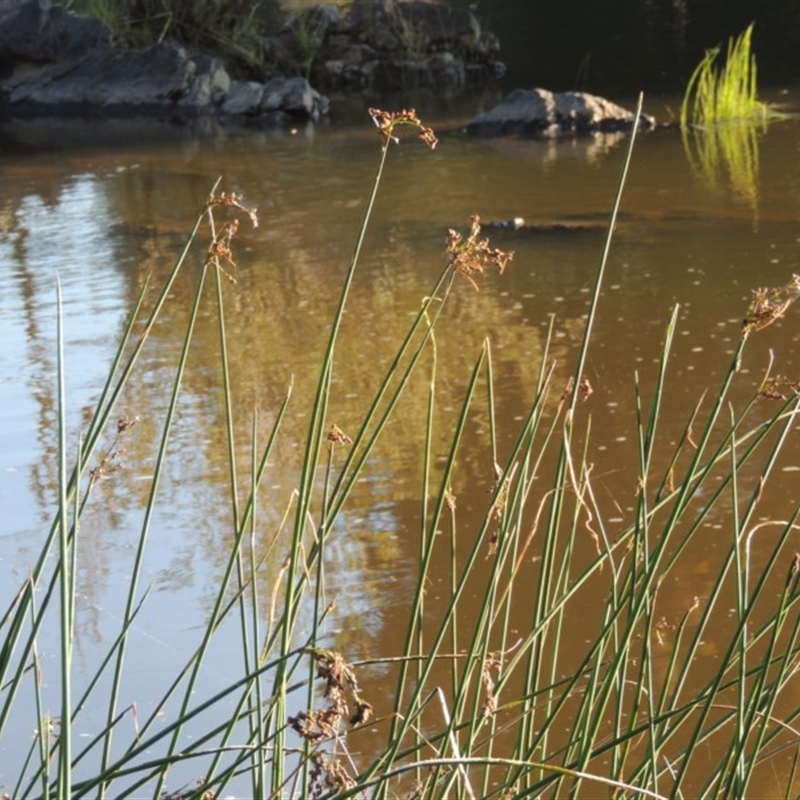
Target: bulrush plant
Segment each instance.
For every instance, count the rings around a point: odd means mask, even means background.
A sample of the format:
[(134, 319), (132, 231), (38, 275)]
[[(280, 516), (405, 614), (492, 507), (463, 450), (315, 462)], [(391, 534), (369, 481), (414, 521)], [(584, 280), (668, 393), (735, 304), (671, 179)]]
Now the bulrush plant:
[(757, 70), (755, 57), (751, 51), (753, 24), (734, 39), (729, 39), (724, 67), (718, 68), (717, 61), (720, 51), (719, 47), (708, 50), (690, 78), (684, 96), (680, 118), (682, 128), (692, 124), (705, 127), (737, 121), (765, 121), (770, 111), (769, 107), (757, 99)]
[[(359, 423), (344, 431), (330, 415), (339, 331), (390, 148), (409, 130), (434, 148), (436, 135), (411, 112), (370, 111), (381, 139), (378, 167), (321, 360), (291, 512), (284, 564), (266, 599), (259, 592), (258, 494), (291, 397), (287, 391), (266, 442), (253, 450), (249, 487), (240, 498), (224, 314), (238, 270), (233, 249), (238, 224), (219, 215), (259, 221), (241, 197), (214, 188), (150, 313), (143, 314), (146, 286), (134, 308), (74, 466), (67, 465), (63, 354), (58, 361), (59, 489), (53, 525), (37, 561), (0, 620), (0, 736), (20, 736), (8, 726), (15, 700), (34, 694), (37, 732), (8, 797), (32, 797), (376, 797), (747, 797), (758, 793), (766, 776), (779, 783), (774, 794), (794, 797), (800, 787), (800, 708), (796, 675), (800, 661), (800, 554), (794, 552), (800, 509), (789, 502), (782, 519), (762, 519), (759, 504), (797, 420), (797, 377), (762, 383), (743, 405), (737, 401), (744, 346), (788, 311), (798, 294), (796, 277), (781, 289), (756, 291), (735, 352), (718, 388), (690, 410), (676, 444), (664, 445), (659, 434), (679, 309), (669, 318), (650, 400), (636, 378), (631, 426), (637, 441), (633, 509), (612, 520), (597, 496), (591, 460), (591, 388), (585, 373), (613, 232), (636, 137), (631, 136), (594, 282), (583, 336), (566, 386), (555, 386), (555, 366), (545, 354), (521, 423), (498, 418), (491, 346), (480, 348), (458, 404), (445, 458), (433, 458), (438, 399), (437, 338), (447, 336), (448, 298), (466, 282), (475, 289), (488, 268), (503, 272), (512, 255), (491, 247), (473, 216), (468, 235), (449, 232), (445, 265), (415, 314)], [(119, 705), (121, 678), (137, 661), (129, 638), (143, 604), (157, 602), (142, 589), (142, 564), (186, 364), (209, 285), (218, 323), (229, 489), (218, 500), (231, 508), (232, 545), (198, 644), (146, 719)], [(77, 563), (81, 558), (80, 522), (100, 476), (113, 481), (123, 441), (139, 429), (114, 411), (196, 242), (205, 221), (211, 230), (164, 418), (120, 629), (83, 693), (75, 697), (71, 673)], [(403, 650), (353, 662), (322, 628), (330, 609), (324, 593), (326, 551), (357, 482), (373, 469), (370, 457), (416, 371), (426, 375), (416, 583), (411, 589)], [(459, 456), (475, 413), (485, 417), (487, 495), (477, 527), (463, 525), (458, 505)], [(664, 603), (662, 588), (690, 562), (713, 521), (720, 549), (710, 585), (687, 593), (682, 613)], [(206, 696), (200, 671), (228, 617), (241, 633), (238, 680)], [(39, 635), (49, 616), (59, 619), (61, 707), (49, 710), (42, 695)], [(378, 662), (386, 672), (393, 698), (386, 706), (363, 689), (365, 673)], [(100, 707), (106, 722), (88, 743), (73, 736), (79, 715)], [(427, 595), (435, 564), (448, 564), (448, 597), (438, 608)], [(170, 768), (190, 763), (198, 781), (177, 791), (167, 789)], [(702, 657), (708, 641), (715, 644), (716, 659)], [(135, 734), (121, 722), (135, 716)]]
[(758, 214), (759, 137), (769, 121), (782, 116), (777, 107), (760, 101), (757, 95), (757, 71), (756, 60), (751, 48), (753, 24), (738, 36), (729, 40), (724, 65), (719, 65), (720, 46), (708, 50), (690, 78), (685, 91), (680, 113), (680, 123), (685, 150), (694, 170), (707, 183), (715, 183), (720, 172), (727, 172), (734, 193)]

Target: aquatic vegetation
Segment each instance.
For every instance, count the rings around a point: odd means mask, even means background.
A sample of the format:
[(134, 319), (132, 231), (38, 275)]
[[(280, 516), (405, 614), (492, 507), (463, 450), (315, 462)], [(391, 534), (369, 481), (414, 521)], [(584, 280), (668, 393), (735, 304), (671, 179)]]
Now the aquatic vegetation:
[(708, 50), (690, 78), (684, 96), (680, 117), (681, 127), (693, 124), (708, 127), (719, 123), (737, 120), (764, 121), (768, 114), (769, 107), (757, 99), (757, 72), (755, 56), (750, 52), (753, 26), (752, 23), (743, 33), (728, 42), (725, 64), (721, 69), (716, 68), (720, 47)]
[(760, 149), (759, 138), (764, 129), (762, 125), (755, 125), (749, 122), (736, 120), (729, 123), (708, 128), (683, 129), (684, 147), (694, 172), (707, 185), (716, 185), (721, 175), (726, 176), (734, 195), (749, 207), (757, 218), (759, 194)]
[(724, 65), (718, 68), (719, 46), (707, 51), (688, 82), (680, 112), (680, 122), (685, 150), (694, 170), (706, 183), (715, 184), (720, 172), (727, 172), (733, 192), (750, 207), (757, 219), (758, 203), (759, 152), (758, 138), (769, 120), (780, 116), (778, 109), (758, 100), (756, 59), (751, 50), (752, 24), (737, 37), (729, 40)]
[[(722, 383), (689, 411), (677, 441), (664, 441), (659, 429), (673, 376), (672, 349), (680, 316), (676, 307), (667, 323), (653, 386), (634, 381), (632, 420), (638, 459), (628, 507), (610, 510), (600, 495), (591, 451), (592, 393), (587, 367), (612, 239), (636, 137), (631, 135), (570, 379), (558, 386), (552, 359), (544, 355), (522, 421), (500, 418), (491, 343), (484, 342), (457, 400), (445, 456), (434, 452), (435, 408), (442, 403), (437, 342), (460, 333), (447, 320), (452, 296), (506, 270), (512, 255), (490, 245), (473, 216), (467, 233), (449, 232), (443, 266), (374, 385), (374, 393), (359, 424), (339, 427), (331, 410), (341, 325), (390, 149), (409, 131), (431, 148), (437, 137), (412, 111), (371, 111), (381, 146), (377, 170), (321, 358), (292, 505), (283, 517), (286, 547), (268, 598), (257, 580), (265, 559), (255, 535), (263, 521), (259, 491), (269, 472), (293, 393), (288, 389), (265, 442), (252, 437), (250, 475), (239, 476), (234, 421), (244, 410), (231, 401), (225, 318), (237, 288), (235, 243), (240, 224), (260, 221), (244, 198), (213, 187), (172, 270), (153, 301), (146, 285), (139, 296), (73, 465), (65, 443), (64, 352), (58, 361), (59, 489), (51, 529), (40, 554), (0, 621), (0, 738), (19, 735), (8, 722), (15, 704), (32, 695), (31, 726), (37, 730), (10, 797), (224, 797), (237, 781), (251, 797), (503, 797), (588, 795), (753, 797), (765, 775), (780, 781), (776, 794), (797, 795), (800, 754), (796, 685), (800, 654), (800, 555), (794, 552), (800, 507), (788, 497), (782, 519), (763, 519), (759, 502), (796, 427), (800, 379), (780, 376), (752, 388), (739, 367), (746, 346), (787, 313), (800, 293), (796, 276), (778, 289), (756, 289)], [(130, 634), (143, 606), (159, 602), (142, 589), (142, 565), (180, 401), (184, 371), (199, 328), (209, 317), (217, 322), (228, 489), (220, 485), (219, 502), (231, 508), (231, 544), (195, 651), (176, 667), (174, 682), (145, 715), (120, 704), (120, 682), (138, 663)], [(428, 406), (419, 427), (421, 462), (417, 562), (402, 651), (356, 662), (326, 629), (325, 558), (357, 483), (375, 468), (372, 458), (404, 395), (420, 388)], [(106, 657), (78, 696), (71, 675), (81, 523), (99, 481), (116, 479), (124, 444), (140, 430), (135, 417), (118, 416), (119, 401), (168, 303), (177, 277), (198, 250), (202, 266), (160, 430), (158, 452), (149, 472), (147, 502), (131, 566), (126, 608)], [(478, 525), (466, 530), (458, 495), (461, 448), (477, 416), (484, 422), (485, 488)], [(723, 546), (708, 590), (698, 597), (690, 584), (678, 614), (662, 598), (706, 540), (712, 525)], [(242, 647), (228, 656), (239, 677), (218, 691), (206, 693), (201, 672), (225, 620), (236, 621)], [(39, 657), (43, 627), (53, 618), (58, 622), (60, 709), (47, 709), (40, 680), (53, 668)], [(363, 675), (379, 664), (394, 688), (390, 704), (370, 695)], [(76, 723), (98, 707), (103, 721), (91, 741), (76, 737)], [(198, 781), (177, 790), (167, 788), (171, 768), (190, 763)], [(444, 601), (435, 605), (428, 588), (441, 577), (448, 589)], [(511, 625), (512, 610), (528, 610), (526, 626)]]

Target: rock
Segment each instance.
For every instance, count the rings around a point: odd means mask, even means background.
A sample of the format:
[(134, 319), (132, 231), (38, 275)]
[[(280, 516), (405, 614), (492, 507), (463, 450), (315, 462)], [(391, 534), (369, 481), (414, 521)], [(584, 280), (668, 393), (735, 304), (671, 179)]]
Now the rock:
[(108, 49), (85, 55), (79, 59), (43, 65), (40, 69), (27, 73), (23, 80), (16, 80), (8, 96), (10, 104), (39, 105), (51, 108), (57, 105), (72, 107), (94, 106), (125, 111), (155, 106), (173, 105), (182, 98), (189, 95), (195, 68), (185, 51), (177, 45), (162, 43), (143, 50), (131, 51)]
[(436, 85), (442, 88), (454, 88), (464, 85), (466, 78), (466, 72), (465, 65), (462, 59), (457, 58), (450, 52), (433, 53), (426, 59), (425, 64), (426, 72), (431, 75)]
[(264, 84), (253, 81), (232, 81), (221, 107), (221, 111), (225, 114), (234, 115), (254, 114), (260, 107), (264, 92)]
[(183, 117), (201, 114), (243, 114), (256, 115), (266, 112), (282, 112), (290, 116), (316, 120), (328, 111), (328, 102), (302, 78), (279, 79), (266, 85), (232, 82), (225, 67), (218, 59), (203, 55), (191, 55), (178, 44), (162, 42), (145, 49), (133, 49), (115, 41), (109, 29), (98, 20), (79, 17), (48, 0), (0, 0), (0, 107), (4, 107), (5, 115), (102, 112), (104, 116), (152, 113)]
[[(635, 117), (633, 113), (603, 98), (580, 92), (553, 93), (543, 89), (524, 90), (518, 89), (513, 91), (491, 109), (473, 119), (466, 127), (467, 134), (482, 136), (529, 135), (548, 136), (587, 133), (605, 133), (626, 130), (632, 126)], [(647, 115), (642, 115), (639, 126), (643, 129), (653, 129), (656, 120)]]
[(218, 59), (207, 56), (195, 56), (190, 59), (187, 68), (191, 75), (191, 82), (188, 92), (178, 101), (184, 105), (199, 106), (218, 105), (222, 102), (230, 88), (231, 80), (224, 66)]
[(268, 112), (283, 111), (291, 115), (308, 117), (315, 120), (328, 112), (328, 101), (311, 87), (305, 78), (297, 77), (293, 78), (276, 78), (268, 82), (264, 87), (259, 109)]
[(496, 59), (500, 45), (495, 35), (482, 29), (475, 15), (468, 8), (451, 6), (438, 0), (354, 0), (348, 13), (343, 17), (334, 5), (311, 5), (291, 17), (279, 35), (265, 39), (264, 47), (270, 61), (283, 71), (310, 75), (313, 84), (328, 89), (388, 91), (419, 86), (451, 89), (497, 76), (505, 67)]
[(3, 0), (0, 4), (0, 63), (3, 67), (23, 61), (34, 62), (51, 62), (64, 61), (82, 57), (91, 52), (111, 48), (113, 38), (109, 28), (98, 19), (80, 18), (70, 13), (60, 5), (54, 5), (48, 0), (40, 2), (28, 2), (24, 0)]
[(407, 52), (422, 55), (445, 50), (460, 54), (484, 54), (481, 27), (477, 19), (469, 9), (425, 0), (408, 0), (401, 2), (394, 0), (355, 0), (350, 14), (349, 21), (355, 36), (381, 50), (396, 50), (402, 48)]

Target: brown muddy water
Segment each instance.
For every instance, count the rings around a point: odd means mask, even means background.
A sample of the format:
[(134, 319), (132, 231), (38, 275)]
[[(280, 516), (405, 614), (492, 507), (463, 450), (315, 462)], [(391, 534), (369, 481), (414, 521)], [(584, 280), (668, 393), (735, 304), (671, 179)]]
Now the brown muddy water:
[[(321, 353), (379, 158), (379, 137), (365, 113), (363, 122), (281, 133), (225, 130), (88, 146), (100, 123), (78, 132), (79, 145), (46, 135), (34, 146), (7, 145), (0, 153), (0, 581), (0, 603), (5, 608), (38, 554), (56, 503), (56, 281), (62, 285), (68, 415), (72, 451), (102, 386), (127, 316), (147, 276), (159, 288), (216, 178), (259, 208), (260, 228), (243, 227), (236, 244), (236, 284), (226, 284), (229, 359), (242, 475), (248, 475), (254, 408), (262, 445), (290, 383), (293, 395), (260, 498), (258, 545), (266, 553), (292, 497)], [(467, 140), (459, 129), (478, 109), (466, 106), (428, 119), (442, 139), (433, 153), (411, 138), (391, 151), (338, 344), (330, 419), (346, 432), (356, 425), (412, 316), (442, 268), (446, 229), (466, 229), (474, 212), (487, 221), (522, 216), (533, 230), (489, 232), (495, 245), (517, 253), (505, 274), (486, 276), (478, 292), (462, 283), (437, 333), (438, 381), (435, 456), (440, 465), (472, 365), (486, 339), (491, 343), (502, 448), (509, 448), (535, 389), (550, 321), (556, 385), (564, 385), (573, 368), (626, 144), (625, 138), (557, 142)], [(800, 120), (774, 122), (744, 145), (745, 162), (722, 159), (711, 175), (692, 162), (676, 129), (659, 130), (638, 140), (614, 238), (587, 373), (594, 392), (580, 413), (592, 413), (589, 459), (610, 530), (629, 517), (636, 495), (635, 376), (649, 397), (671, 309), (680, 307), (660, 431), (666, 455), (703, 392), (714, 389), (727, 369), (753, 288), (784, 285), (800, 267)], [(136, 701), (143, 715), (197, 643), (231, 539), (216, 317), (209, 297), (201, 312), (145, 560), (143, 584), (153, 590), (134, 627), (135, 665), (127, 675), (121, 707)], [(353, 661), (401, 651), (417, 562), (426, 384), (414, 383), (328, 541), (326, 592), (337, 604), (328, 623), (329, 644)], [(199, 249), (179, 278), (119, 412), (141, 420), (125, 444), (124, 468), (98, 483), (93, 510), (80, 531), (75, 670), (79, 685), (117, 634), (163, 414), (203, 256)], [(800, 311), (791, 308), (785, 319), (753, 339), (732, 396), (742, 403), (753, 394), (774, 355), (775, 372), (800, 377)], [(459, 484), (453, 486), (466, 552), (493, 480), (485, 420), (476, 413), (459, 455)], [(661, 590), (675, 618), (707, 590), (715, 574), (719, 548), (713, 521), (689, 568)], [(758, 519), (786, 519), (800, 500), (800, 446), (792, 440)], [(235, 624), (221, 634), (230, 645), (207, 660), (204, 691), (219, 689), (238, 678)], [(0, 742), (0, 787), (13, 784), (33, 726), (31, 718), (17, 720), (18, 736)], [(386, 669), (364, 670), (361, 688), (381, 713), (394, 686)], [(58, 646), (56, 638), (42, 655), (46, 695), (56, 703)], [(449, 579), (444, 559), (428, 594), (432, 614), (446, 601)], [(261, 582), (267, 597), (284, 561), (278, 546), (266, 561)], [(79, 736), (94, 735), (103, 710), (87, 709), (80, 719)], [(174, 771), (172, 790), (197, 776), (190, 770)], [(647, 109), (662, 117), (670, 100), (648, 100)], [(798, 89), (780, 99), (797, 107)], [(586, 637), (576, 630), (576, 650)]]

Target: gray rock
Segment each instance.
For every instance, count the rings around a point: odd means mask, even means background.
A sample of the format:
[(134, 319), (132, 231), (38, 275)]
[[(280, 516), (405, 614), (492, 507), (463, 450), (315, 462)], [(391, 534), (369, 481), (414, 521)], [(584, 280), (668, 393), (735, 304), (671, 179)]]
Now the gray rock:
[(194, 72), (186, 52), (176, 45), (161, 43), (145, 50), (127, 51), (105, 50), (87, 55), (79, 60), (46, 65), (15, 83), (8, 96), (11, 103), (37, 104), (49, 107), (60, 105), (132, 108), (175, 103), (188, 93)]
[(402, 3), (395, 0), (354, 0), (349, 20), (355, 35), (380, 50), (392, 50), (401, 49), (421, 55), (446, 50), (459, 54), (484, 54), (481, 49), (483, 43), (481, 27), (476, 17), (469, 9), (426, 0), (406, 0)]
[(259, 110), (264, 93), (264, 84), (252, 81), (232, 81), (221, 107), (222, 113), (233, 115), (254, 114)]
[(110, 29), (98, 19), (80, 18), (70, 13), (66, 9), (47, 0), (32, 3), (28, 0), (1, 0), (0, 5), (0, 62), (13, 63), (22, 61), (43, 62), (67, 61), (81, 58), (94, 51), (110, 49), (113, 39)]
[(355, 0), (345, 17), (328, 5), (310, 5), (292, 17), (280, 34), (265, 41), (265, 48), (271, 62), (283, 71), (310, 74), (313, 84), (326, 88), (392, 90), (421, 86), (446, 89), (458, 88), (469, 82), (495, 78), (498, 73), (499, 42), (493, 34), (483, 31), (475, 15), (467, 8), (433, 0)]
[(283, 83), (270, 82), (269, 87), (257, 84), (233, 84), (224, 66), (219, 60), (203, 55), (190, 56), (185, 49), (175, 44), (163, 42), (144, 49), (131, 49), (114, 41), (109, 29), (97, 20), (77, 16), (47, 0), (0, 0), (0, 63), (3, 67), (0, 83), (0, 103), (6, 116), (63, 113), (101, 113), (105, 116), (152, 113), (188, 116), (216, 114), (256, 114), (268, 110), (316, 120), (328, 111), (328, 102), (302, 78), (282, 79)]
[(328, 112), (328, 100), (313, 89), (305, 78), (296, 77), (294, 78), (274, 78), (265, 85), (259, 109), (266, 112), (282, 111), (295, 116), (306, 116), (315, 120)]
[(180, 100), (180, 104), (202, 107), (210, 105), (216, 106), (221, 104), (230, 88), (231, 80), (224, 66), (218, 59), (205, 56), (195, 56), (190, 59), (186, 69), (190, 74), (190, 84), (187, 92)]
[[(518, 89), (513, 91), (490, 110), (476, 117), (467, 125), (466, 133), (481, 136), (529, 135), (542, 136), (583, 133), (603, 133), (627, 130), (633, 125), (635, 114), (601, 97), (578, 92), (553, 93), (543, 89), (526, 90)], [(647, 115), (641, 115), (640, 126), (643, 130), (655, 127), (655, 120)]]
[(463, 60), (448, 52), (433, 53), (425, 60), (425, 68), (437, 86), (444, 88), (457, 88), (463, 86), (466, 80), (466, 68)]

